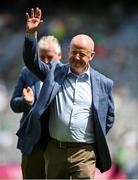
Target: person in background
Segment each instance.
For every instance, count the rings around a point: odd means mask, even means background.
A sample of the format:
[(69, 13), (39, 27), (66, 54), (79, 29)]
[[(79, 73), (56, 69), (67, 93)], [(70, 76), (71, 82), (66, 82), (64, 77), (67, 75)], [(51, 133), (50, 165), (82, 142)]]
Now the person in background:
[[(24, 67), (21, 70), (17, 83), (14, 89), (10, 103), (11, 109), (16, 113), (23, 113), (20, 123), (20, 127), (24, 121), (25, 118), (38, 99), (39, 95), (42, 85), (42, 81), (41, 81), (31, 72), (30, 72), (28, 68)], [(44, 147), (40, 139), (38, 143), (34, 145), (32, 152), (29, 154), (22, 153), (22, 158), (21, 167), (22, 171), (23, 179), (45, 179), (45, 172), (44, 151)], [(43, 64), (49, 64), (52, 59), (53, 59), (58, 62), (61, 58), (61, 48), (57, 39), (53, 36), (42, 36), (38, 43), (39, 55), (41, 60)], [(21, 138), (19, 138), (17, 147), (20, 148), (18, 147), (26, 146), (26, 142), (25, 141), (23, 142)]]
[[(100, 73), (93, 69), (90, 65), (95, 54), (94, 49), (94, 42), (92, 38), (85, 34), (79, 34), (73, 37), (70, 43), (68, 55), (68, 64), (57, 63), (56, 61), (51, 61), (49, 65), (43, 64), (40, 60), (37, 48), (37, 34), (39, 26), (42, 22), (41, 17), (42, 13), (40, 8), (35, 9), (31, 9), (30, 15), (26, 13), (27, 22), (26, 23), (26, 31), (23, 54), (24, 62), (27, 67), (44, 82), (40, 95), (36, 103), (27, 116), (25, 121), (18, 131), (17, 134), (22, 140), (27, 139), (28, 146), (21, 149), (27, 153), (32, 149), (33, 145), (37, 143), (43, 130), (41, 126), (41, 121), (45, 122), (44, 128), (47, 135), (45, 138), (45, 144), (47, 141), (47, 146), (44, 153), (46, 174), (47, 179), (94, 179), (95, 173), (95, 167), (99, 168), (102, 173), (111, 168), (111, 159), (106, 139), (106, 135), (113, 125), (115, 116), (114, 109), (114, 103), (112, 93), (113, 81)], [(30, 122), (26, 129), (26, 121)]]

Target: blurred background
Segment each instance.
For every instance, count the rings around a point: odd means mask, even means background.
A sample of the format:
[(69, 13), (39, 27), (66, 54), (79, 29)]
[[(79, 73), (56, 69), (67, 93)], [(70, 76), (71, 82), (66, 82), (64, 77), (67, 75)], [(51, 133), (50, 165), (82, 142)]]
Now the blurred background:
[(0, 5), (0, 179), (5, 178), (19, 179), (21, 176), (20, 166), (21, 156), (20, 152), (16, 148), (17, 138), (15, 134), (19, 126), (19, 121), (22, 114), (16, 114), (11, 111), (9, 104), (10, 99), (18, 77), (19, 72), (23, 65), (22, 53), (25, 31), (25, 12), (29, 12), (32, 7), (40, 7), (42, 10), (44, 22), (40, 28), (39, 37), (42, 35), (55, 35), (61, 43), (63, 54), (62, 62), (67, 62), (67, 51), (70, 40), (75, 35), (79, 33), (84, 33), (90, 35), (95, 41), (95, 47), (96, 55), (91, 65), (96, 69), (105, 75), (114, 80), (114, 89), (113, 93), (115, 101), (116, 111), (116, 121), (113, 128), (107, 136), (113, 161), (113, 167), (107, 172), (102, 174), (101, 175), (97, 169), (96, 175), (96, 179), (138, 179), (138, 114), (138, 80), (137, 82), (138, 74), (138, 3), (132, 0), (131, 1), (127, 0), (122, 1), (116, 0), (111, 1), (107, 0), (100, 1), (98, 0), (81, 0), (77, 1), (51, 0), (4, 0)]

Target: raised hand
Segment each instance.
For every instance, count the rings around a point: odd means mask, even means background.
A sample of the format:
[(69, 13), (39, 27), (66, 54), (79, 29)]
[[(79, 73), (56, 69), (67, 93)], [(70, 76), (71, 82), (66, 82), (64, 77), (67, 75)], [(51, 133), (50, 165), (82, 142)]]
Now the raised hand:
[(34, 101), (34, 95), (33, 90), (29, 87), (25, 88), (23, 88), (23, 93), (22, 91), (24, 101), (28, 104), (32, 104)]
[(41, 17), (42, 13), (40, 8), (39, 10), (38, 6), (34, 11), (33, 7), (31, 10), (30, 16), (29, 13), (26, 13), (26, 21), (27, 19), (26, 26), (26, 31), (30, 33), (34, 33), (37, 32), (40, 25), (43, 21), (42, 19), (41, 21)]

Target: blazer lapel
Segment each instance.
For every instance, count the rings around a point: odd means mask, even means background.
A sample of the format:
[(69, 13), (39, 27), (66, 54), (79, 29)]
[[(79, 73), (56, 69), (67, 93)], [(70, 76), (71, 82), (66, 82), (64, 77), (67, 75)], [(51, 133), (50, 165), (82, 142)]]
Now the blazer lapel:
[(55, 83), (52, 90), (50, 98), (48, 104), (51, 102), (57, 93), (59, 89), (64, 81), (67, 75), (69, 67), (67, 64), (66, 66), (62, 67), (65, 69), (61, 69), (57, 72), (55, 73), (58, 75), (55, 75)]
[(100, 80), (98, 75), (95, 70), (94, 71), (91, 67), (91, 79), (92, 89), (92, 93), (93, 103), (96, 110), (98, 110), (99, 104), (99, 92)]

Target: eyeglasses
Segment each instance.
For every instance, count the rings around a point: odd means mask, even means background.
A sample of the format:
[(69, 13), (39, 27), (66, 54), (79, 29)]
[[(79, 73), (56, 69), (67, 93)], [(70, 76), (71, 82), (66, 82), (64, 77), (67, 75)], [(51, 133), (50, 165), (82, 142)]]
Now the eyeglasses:
[(82, 57), (87, 57), (91, 54), (90, 53), (94, 52), (92, 51), (79, 50), (71, 50), (71, 54), (74, 56), (76, 56), (78, 53), (79, 57), (84, 58)]

